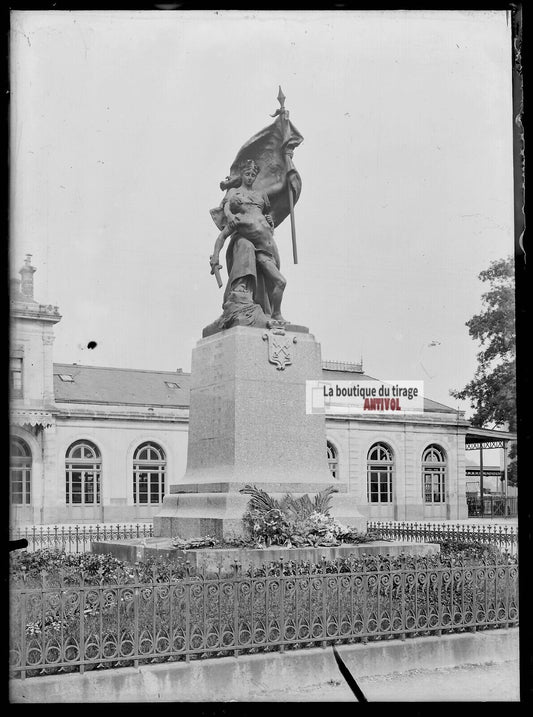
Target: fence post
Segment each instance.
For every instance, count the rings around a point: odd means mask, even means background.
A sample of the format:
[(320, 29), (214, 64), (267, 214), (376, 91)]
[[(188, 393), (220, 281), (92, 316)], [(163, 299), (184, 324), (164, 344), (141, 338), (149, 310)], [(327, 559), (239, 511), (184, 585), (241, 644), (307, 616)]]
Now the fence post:
[(362, 609), (363, 635), (361, 639), (362, 643), (364, 644), (368, 643), (368, 606), (368, 575), (367, 564), (368, 554), (363, 553), (362, 558), (363, 563), (362, 578)]
[(438, 624), (438, 628), (436, 631), (436, 635), (440, 637), (442, 634), (442, 615), (443, 611), (442, 598), (442, 567), (437, 567), (437, 602)]
[[(22, 607), (21, 634), (21, 658), (22, 666), (26, 665), (28, 661), (26, 651), (27, 651), (26, 644), (26, 627), (27, 623), (26, 604), (26, 592), (24, 588), (20, 595)], [(20, 674), (22, 679), (25, 679), (26, 675), (26, 670), (22, 669)], [(23, 574), (23, 581), (24, 587), (25, 589), (26, 574)], [(43, 595), (41, 593), (41, 599), (43, 599)]]
[(470, 631), (474, 633), (477, 632), (477, 627), (476, 608), (477, 604), (476, 595), (476, 579), (477, 569), (475, 568), (471, 571), (473, 583), (471, 592), (472, 596), (472, 623)]
[[(190, 561), (186, 561), (185, 594), (185, 651), (186, 649), (185, 660), (188, 664), (190, 660), (190, 650), (191, 648), (190, 643), (191, 601), (191, 583), (190, 572), (187, 564)], [(219, 574), (218, 581), (218, 598), (220, 602), (220, 593), (221, 589), (220, 578)], [(203, 590), (205, 596), (205, 582), (202, 583)]]
[(134, 613), (134, 667), (138, 669), (139, 663), (139, 593), (140, 595), (139, 586), (139, 576), (137, 568), (134, 569), (134, 578), (135, 582), (133, 587)]
[(84, 577), (83, 572), (80, 572), (80, 632), (79, 630), (80, 638), (80, 645), (79, 649), (80, 661), (80, 674), (84, 674), (85, 662), (85, 600)]
[[(401, 641), (406, 641), (405, 622), (405, 554), (402, 552), (398, 557), (398, 563), (400, 579), (399, 586), (400, 600), (399, 607), (401, 626), (402, 632), (400, 632), (398, 636)], [(391, 617), (392, 619), (392, 612)]]
[(322, 565), (321, 576), (322, 598), (322, 612), (323, 634), (322, 647), (325, 648), (327, 647), (327, 640), (325, 639), (327, 636), (327, 603), (326, 599), (327, 585), (325, 560), (325, 556), (322, 556), (321, 561)]
[(233, 581), (234, 587), (234, 608), (233, 612), (234, 624), (234, 656), (238, 657), (240, 651), (238, 650), (239, 642), (239, 599), (241, 579), (239, 575), (239, 566), (238, 561), (234, 559), (233, 569), (234, 569)]
[(280, 647), (280, 651), (282, 654), (285, 650), (284, 639), (285, 641), (285, 613), (284, 609), (285, 601), (285, 581), (283, 569), (284, 567), (283, 563), (283, 559), (281, 556), (280, 561), (280, 592), (279, 590), (280, 598), (280, 640), (281, 642)]
[(505, 607), (505, 611), (506, 619), (503, 625), (504, 629), (509, 627), (509, 619), (510, 593), (510, 570), (509, 565), (507, 560), (504, 569), (504, 576), (505, 586), (504, 591)]

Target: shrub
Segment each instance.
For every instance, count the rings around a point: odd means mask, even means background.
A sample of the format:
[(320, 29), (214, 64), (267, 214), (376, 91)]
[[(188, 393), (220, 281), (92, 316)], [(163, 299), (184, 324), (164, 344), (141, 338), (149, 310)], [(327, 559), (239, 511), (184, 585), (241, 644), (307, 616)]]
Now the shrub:
[(502, 554), (499, 548), (493, 544), (489, 544), (473, 541), (464, 541), (447, 540), (443, 541), (439, 541), (441, 548), (441, 555), (443, 559), (456, 557), (460, 557), (463, 560), (480, 562), (484, 560), (491, 562), (501, 559)]
[(65, 585), (77, 585), (82, 581), (87, 585), (114, 583), (147, 582), (163, 582), (183, 578), (188, 572), (186, 562), (159, 558), (151, 558), (139, 563), (130, 563), (118, 559), (108, 554), (102, 555), (90, 553), (71, 554), (58, 550), (43, 549), (33, 552), (19, 552), (10, 554), (10, 576), (14, 587), (19, 587), (22, 580), (29, 586), (41, 584), (43, 578), (51, 586), (61, 583)]

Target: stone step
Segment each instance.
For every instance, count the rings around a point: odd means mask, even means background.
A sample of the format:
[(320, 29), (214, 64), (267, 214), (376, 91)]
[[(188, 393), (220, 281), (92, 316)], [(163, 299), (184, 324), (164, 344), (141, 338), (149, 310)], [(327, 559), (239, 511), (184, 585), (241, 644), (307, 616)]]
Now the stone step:
[(245, 569), (250, 566), (259, 567), (281, 559), (285, 562), (292, 561), (308, 561), (313, 564), (319, 564), (323, 559), (334, 560), (338, 558), (359, 557), (366, 555), (382, 555), (397, 556), (403, 553), (411, 555), (431, 555), (440, 553), (440, 544), (416, 543), (404, 541), (376, 541), (365, 543), (329, 546), (290, 548), (283, 546), (271, 546), (267, 548), (209, 548), (184, 550), (173, 547), (171, 538), (148, 538), (117, 541), (108, 541), (92, 542), (91, 547), (92, 552), (98, 554), (111, 554), (121, 560), (132, 562), (158, 557), (179, 560), (188, 560), (192, 568), (204, 569), (208, 572), (216, 572), (220, 569), (225, 571), (233, 568), (236, 562)]

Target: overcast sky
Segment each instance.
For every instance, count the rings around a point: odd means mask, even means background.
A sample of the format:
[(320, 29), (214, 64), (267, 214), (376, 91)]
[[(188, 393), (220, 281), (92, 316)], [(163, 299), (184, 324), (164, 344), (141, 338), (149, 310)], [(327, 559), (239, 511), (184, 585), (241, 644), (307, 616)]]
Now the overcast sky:
[(293, 265), (289, 219), (275, 231), (287, 284), (282, 310), (287, 320), (308, 326), (322, 346), (323, 359), (363, 362), (368, 375), (385, 379), (424, 380), (426, 396), (469, 412), (467, 403), (449, 397), (450, 388), (461, 388), (474, 376), (477, 347), (464, 323), (481, 308), (481, 294), (486, 288), (476, 277), (490, 262), (513, 253), (511, 27), (505, 11), (220, 12), (22, 11), (12, 13), (11, 60), (11, 272), (15, 277), (27, 252), (33, 255), (36, 300), (58, 305), (63, 318), (56, 328), (55, 361), (140, 369), (190, 370), (190, 354), (204, 327), (220, 315), (222, 295), (207, 263), (218, 232), (208, 212), (223, 199), (219, 186), (242, 143), (271, 122), (280, 83), (292, 121), (305, 138), (293, 157), (304, 187), (295, 209), (299, 264)]

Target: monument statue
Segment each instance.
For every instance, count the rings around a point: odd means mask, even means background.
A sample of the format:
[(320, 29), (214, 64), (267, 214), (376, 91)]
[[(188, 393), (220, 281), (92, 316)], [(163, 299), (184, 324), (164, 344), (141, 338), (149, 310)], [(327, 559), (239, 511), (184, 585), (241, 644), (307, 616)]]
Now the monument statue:
[(226, 263), (228, 276), (224, 292), (222, 315), (205, 329), (192, 351), (187, 466), (183, 476), (170, 482), (161, 510), (154, 518), (155, 537), (199, 538), (207, 535), (226, 538), (244, 535), (243, 517), (250, 499), (239, 491), (251, 483), (280, 501), (288, 491), (296, 497), (329, 489), (334, 481), (338, 493), (333, 496), (331, 514), (340, 521), (358, 528), (367, 524), (349, 490), (348, 474), (333, 479), (327, 463), (325, 414), (306, 411), (308, 384), (322, 379), (321, 348), (308, 327), (286, 321), (281, 310), (285, 281), (280, 269), (280, 258), (274, 235), (277, 227), (290, 215), (294, 263), (297, 263), (293, 207), (300, 196), (301, 179), (292, 162), (293, 150), (304, 140), (289, 120), (280, 87), (278, 98), (281, 107), (272, 115), (276, 121), (251, 138), (238, 152), (227, 177), (220, 185), (225, 194), (219, 206), (210, 213), (219, 231), (210, 260), (211, 271), (222, 289), (220, 253), (227, 241)]
[(238, 325), (265, 327), (274, 325), (283, 326), (287, 324), (281, 313), (281, 304), (286, 282), (280, 270), (280, 258), (273, 231), (287, 216), (291, 216), (294, 260), (297, 264), (293, 208), (300, 195), (301, 179), (292, 161), (294, 150), (304, 139), (289, 119), (289, 114), (284, 105), (285, 98), (280, 88), (278, 96), (280, 107), (274, 114), (276, 121), (252, 137), (239, 151), (230, 169), (230, 175), (220, 183), (220, 188), (226, 192), (221, 204), (210, 212), (214, 222), (220, 231), (210, 258), (211, 273), (215, 275), (220, 287), (222, 283), (220, 276), (220, 252), (229, 237), (226, 255), (228, 278), (222, 302), (223, 314), (202, 332), (204, 336)]

